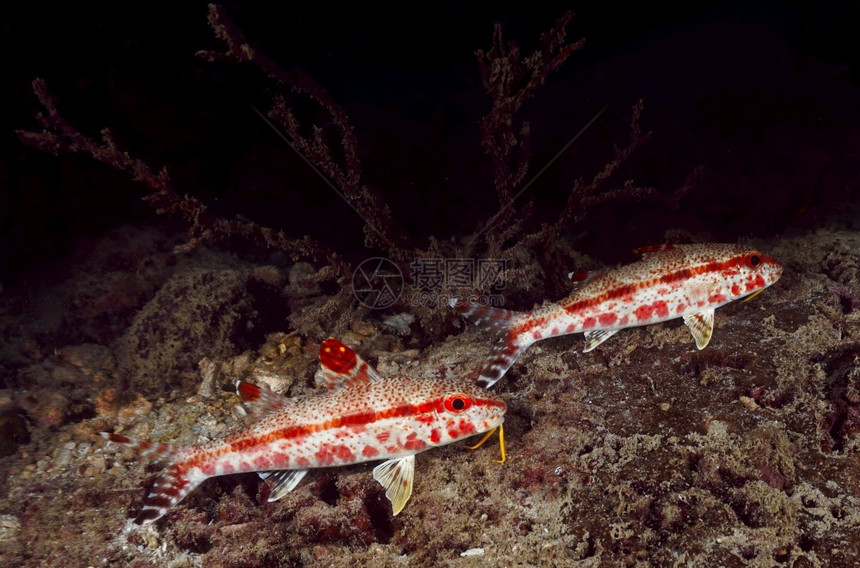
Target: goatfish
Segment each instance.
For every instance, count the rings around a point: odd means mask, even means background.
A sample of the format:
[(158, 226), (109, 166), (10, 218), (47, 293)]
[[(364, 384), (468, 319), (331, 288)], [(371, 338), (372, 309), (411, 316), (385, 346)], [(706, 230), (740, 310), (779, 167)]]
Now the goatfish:
[(570, 295), (557, 303), (548, 303), (529, 312), (519, 312), (451, 299), (449, 305), (475, 324), (495, 332), (499, 337), (477, 380), (479, 386), (489, 388), (499, 380), (530, 345), (542, 339), (582, 332), (585, 338), (584, 352), (590, 352), (621, 329), (681, 318), (689, 328), (700, 351), (707, 346), (713, 333), (715, 309), (737, 299), (751, 299), (780, 278), (784, 267), (779, 261), (747, 246), (730, 244), (679, 244), (645, 247), (633, 251), (643, 254), (640, 261), (614, 269), (568, 275), (577, 283)]
[(196, 446), (180, 446), (136, 440), (117, 433), (100, 433), (107, 440), (134, 447), (143, 457), (163, 464), (163, 469), (145, 499), (136, 520), (138, 524), (150, 523), (160, 518), (207, 478), (237, 473), (255, 472), (273, 484), (268, 501), (276, 501), (294, 489), (310, 469), (348, 465), (377, 460), (386, 460), (373, 469), (373, 477), (385, 488), (395, 516), (402, 510), (412, 493), (416, 454), (431, 448), (445, 445), (482, 433), (487, 433), (473, 449), (481, 445), (493, 432), (498, 431), (503, 462), (505, 458), (502, 424), (506, 410), (505, 402), (470, 383), (436, 378), (383, 378), (366, 362), (338, 340), (329, 338), (320, 347), (321, 372), (317, 376), (329, 390), (305, 399), (293, 400), (247, 382), (237, 381), (236, 392), (248, 409), (254, 424), (225, 438)]

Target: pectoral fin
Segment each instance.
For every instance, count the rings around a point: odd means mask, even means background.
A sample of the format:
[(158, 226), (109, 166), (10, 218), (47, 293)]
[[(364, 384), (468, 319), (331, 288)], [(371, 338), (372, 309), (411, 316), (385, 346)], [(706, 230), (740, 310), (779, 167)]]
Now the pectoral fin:
[(601, 330), (585, 331), (585, 346), (583, 350), (584, 353), (588, 352), (594, 349), (620, 330), (611, 330), (603, 329)]
[(402, 510), (412, 493), (415, 459), (413, 454), (405, 457), (386, 461), (374, 468), (373, 476), (386, 490), (386, 497), (391, 501), (393, 508), (393, 515), (397, 515)]
[(308, 470), (281, 470), (277, 471), (258, 472), (258, 474), (263, 480), (273, 480), (273, 486), (267, 501), (272, 502), (279, 500), (289, 492), (293, 490), (308, 472)]
[(710, 341), (713, 332), (714, 320), (714, 309), (709, 309), (704, 311), (684, 316), (683, 321), (689, 328), (696, 342), (697, 348), (700, 350), (704, 349)]

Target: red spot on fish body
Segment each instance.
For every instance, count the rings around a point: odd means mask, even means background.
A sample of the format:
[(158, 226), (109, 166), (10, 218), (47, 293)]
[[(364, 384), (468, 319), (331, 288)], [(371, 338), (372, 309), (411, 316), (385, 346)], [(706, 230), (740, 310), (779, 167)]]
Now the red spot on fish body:
[(664, 318), (668, 316), (669, 312), (668, 306), (665, 301), (657, 301), (653, 306), (656, 312), (658, 317)]
[(582, 326), (584, 330), (586, 329), (590, 329), (595, 327), (597, 322), (596, 318), (589, 316), (584, 319), (583, 322)]
[(764, 287), (765, 283), (764, 278), (760, 275), (756, 275), (749, 279), (747, 283), (745, 288), (747, 292), (751, 292)]
[(539, 340), (543, 337), (542, 336), (540, 332), (536, 330), (537, 331), (532, 332), (532, 335), (535, 340)]
[(433, 428), (430, 435), (430, 439), (433, 444), (437, 444), (439, 443), (441, 439), (441, 435), (438, 429), (437, 428)]
[(651, 317), (652, 310), (651, 306), (647, 305), (642, 305), (638, 307), (633, 312), (636, 317), (638, 321), (645, 321)]
[(221, 465), (221, 469), (222, 475), (227, 475), (231, 474), (235, 472), (235, 469), (232, 464), (228, 463), (224, 463)]
[(365, 446), (362, 450), (362, 456), (369, 458), (373, 458), (379, 454), (379, 450), (372, 446)]
[(296, 458), (296, 464), (302, 468), (307, 468), (310, 464), (309, 460), (305, 457), (304, 456), (300, 456)]
[(336, 447), (336, 455), (343, 463), (355, 461), (355, 456), (351, 449), (347, 446), (342, 444)]
[(465, 419), (461, 419), (459, 422), (459, 429), (461, 435), (467, 435), (475, 432), (476, 431), (475, 427), (472, 423)]
[(272, 467), (271, 461), (267, 457), (263, 456), (259, 456), (253, 460), (254, 466), (262, 470)]
[(290, 460), (288, 455), (284, 453), (280, 452), (276, 452), (271, 455), (271, 461), (274, 468), (281, 469), (285, 469), (289, 467), (289, 462)]
[(726, 298), (724, 294), (720, 292), (717, 292), (708, 297), (708, 302), (712, 304), (717, 304), (725, 302)]
[(733, 283), (731, 287), (731, 294), (734, 296), (738, 296), (740, 293), (740, 287), (737, 283)]
[(573, 333), (576, 329), (576, 325), (574, 324), (569, 324), (566, 329), (566, 333), (569, 333), (567, 334)]
[(608, 326), (614, 324), (618, 319), (616, 313), (603, 313), (597, 318), (601, 326)]
[(318, 465), (332, 465), (334, 461), (335, 451), (334, 446), (327, 443), (323, 443), (314, 455), (316, 459)]
[(208, 463), (200, 466), (202, 473), (208, 476), (212, 476), (216, 474), (216, 469), (214, 463)]
[(629, 314), (627, 314), (623, 316), (619, 322), (619, 325), (622, 326), (626, 325), (628, 323), (629, 319)]

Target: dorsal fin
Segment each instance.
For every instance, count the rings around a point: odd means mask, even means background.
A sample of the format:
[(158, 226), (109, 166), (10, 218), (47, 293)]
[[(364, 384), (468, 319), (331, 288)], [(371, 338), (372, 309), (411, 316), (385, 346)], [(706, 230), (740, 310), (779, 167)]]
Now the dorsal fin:
[(318, 376), (318, 381), (330, 389), (361, 383), (372, 382), (382, 380), (376, 371), (365, 361), (348, 347), (336, 339), (330, 337), (320, 345), (320, 353), (321, 371)]
[(668, 251), (675, 249), (675, 245), (671, 243), (665, 243), (663, 244), (653, 245), (649, 245), (637, 248), (632, 252), (641, 254), (643, 259), (646, 259), (652, 256), (659, 254), (663, 252)]
[(236, 394), (241, 398), (247, 409), (250, 416), (256, 419), (258, 419), (283, 409), (294, 403), (291, 400), (268, 389), (242, 381), (236, 381)]
[(577, 289), (581, 288), (589, 284), (595, 280), (606, 274), (607, 270), (594, 270), (590, 271), (573, 271), (567, 274), (573, 284), (572, 288)]

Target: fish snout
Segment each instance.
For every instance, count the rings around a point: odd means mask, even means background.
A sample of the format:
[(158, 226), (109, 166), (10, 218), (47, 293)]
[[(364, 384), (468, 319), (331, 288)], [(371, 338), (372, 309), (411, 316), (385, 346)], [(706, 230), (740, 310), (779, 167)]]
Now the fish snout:
[(766, 266), (766, 272), (769, 281), (768, 284), (772, 284), (778, 280), (782, 276), (784, 268), (783, 264), (779, 261), (769, 256)]

